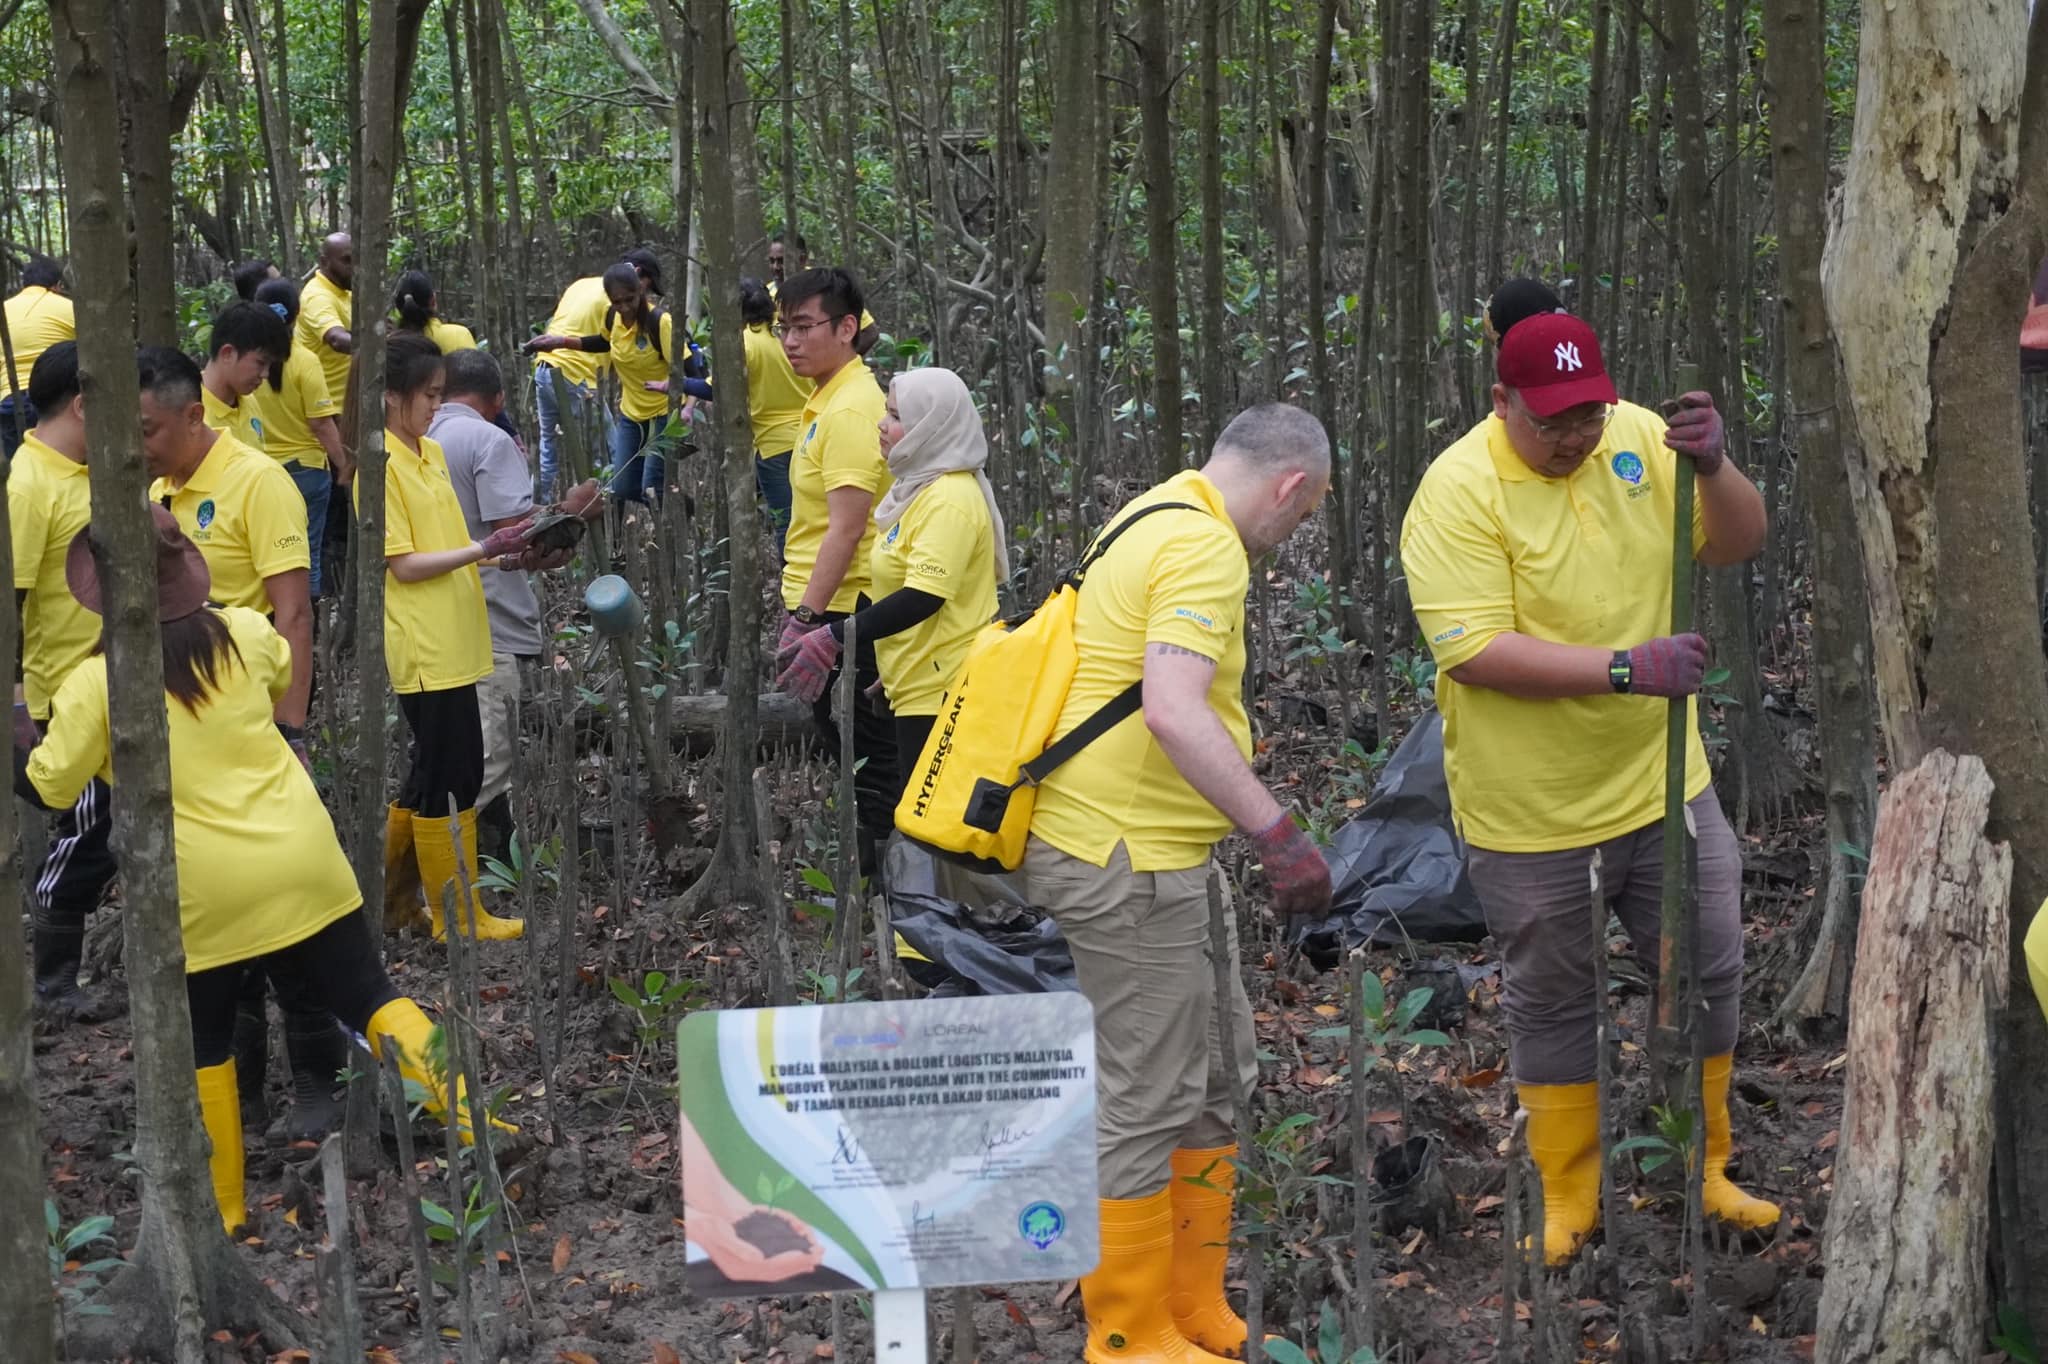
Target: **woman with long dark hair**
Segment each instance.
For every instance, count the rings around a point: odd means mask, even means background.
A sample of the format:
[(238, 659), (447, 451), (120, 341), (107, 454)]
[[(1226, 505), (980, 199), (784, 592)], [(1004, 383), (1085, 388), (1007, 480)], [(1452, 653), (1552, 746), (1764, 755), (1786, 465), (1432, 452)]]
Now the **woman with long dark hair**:
[[(386, 871), (397, 869), (409, 851), (416, 854), (433, 934), (444, 937), (443, 893), (454, 886), (458, 931), (479, 940), (522, 937), (524, 921), (490, 916), (477, 902), (476, 802), (483, 781), (484, 751), (477, 683), (491, 674), (494, 660), (478, 565), (524, 551), (530, 520), (496, 530), (480, 543), (471, 539), (440, 445), (426, 434), (441, 400), (446, 362), (425, 336), (400, 332), (387, 343), (384, 407), (387, 458), (385, 560), (385, 643), (388, 675), (413, 737), (410, 770), (387, 818)], [(465, 875), (457, 878), (458, 856)]]
[[(263, 429), (263, 450), (282, 463), (305, 500), (308, 514), (309, 590), (316, 600), (321, 592), (322, 550), (333, 487), (347, 487), (353, 475), (353, 460), (342, 442), (338, 420), (344, 395), (330, 393), (320, 359), (305, 347), (287, 342), (285, 358), (273, 363), (267, 380), (243, 401)], [(288, 278), (276, 278), (256, 286), (253, 302), (274, 312), (285, 322), (289, 337), (295, 330), (300, 308), (300, 287)]]
[[(237, 1000), (245, 973), (262, 971), (286, 997), (315, 1001), (381, 1055), (387, 1040), (397, 1045), (402, 1073), (425, 1086), (429, 1110), (444, 1113), (446, 1088), (428, 1057), (433, 1023), (389, 982), (358, 910), (363, 898), (312, 781), (273, 722), (272, 708), (291, 680), (290, 646), (257, 611), (207, 605), (211, 579), (205, 560), (168, 510), (152, 506), (180, 911), (198, 1091), (211, 1152), (212, 1182), (227, 1231), (246, 1221), (238, 1077), (232, 1047)], [(79, 663), (56, 693), (48, 733), (31, 753), (16, 749), (16, 792), (46, 809), (66, 809), (96, 774), (119, 786), (111, 765), (108, 671), (104, 652)], [(64, 566), (71, 592), (88, 611), (104, 612), (91, 527), (74, 537)], [(458, 1091), (456, 1122), (465, 1140), (472, 1136), (468, 1105)]]
[(434, 343), (442, 354), (477, 347), (476, 338), (470, 329), (460, 324), (446, 321), (439, 314), (437, 292), (431, 279), (423, 270), (411, 269), (401, 274), (394, 292), (393, 309), (398, 319), (398, 330), (421, 334)]

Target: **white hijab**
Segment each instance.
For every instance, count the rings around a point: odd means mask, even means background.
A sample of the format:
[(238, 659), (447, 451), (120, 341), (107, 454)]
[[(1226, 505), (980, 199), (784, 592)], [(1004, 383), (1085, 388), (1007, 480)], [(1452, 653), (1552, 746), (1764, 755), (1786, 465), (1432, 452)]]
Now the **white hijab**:
[(896, 522), (919, 493), (942, 475), (955, 472), (974, 473), (989, 511), (998, 584), (1009, 579), (1005, 525), (985, 470), (988, 453), (982, 423), (968, 388), (955, 372), (941, 368), (926, 367), (907, 371), (895, 377), (891, 387), (904, 433), (886, 459), (894, 482), (875, 509), (875, 521), (885, 530)]

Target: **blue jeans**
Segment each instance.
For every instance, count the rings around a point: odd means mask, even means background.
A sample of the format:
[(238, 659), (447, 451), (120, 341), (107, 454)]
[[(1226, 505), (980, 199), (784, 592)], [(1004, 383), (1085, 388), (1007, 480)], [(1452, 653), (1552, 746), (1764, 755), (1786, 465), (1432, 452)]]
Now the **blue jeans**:
[[(539, 487), (535, 497), (538, 504), (545, 505), (553, 501), (559, 465), (558, 428), (564, 416), (558, 404), (553, 379), (556, 372), (552, 366), (542, 363), (534, 367), (535, 398), (539, 430)], [(567, 381), (572, 401), (567, 420), (581, 420), (581, 406), (595, 399), (595, 388)]]
[(669, 421), (665, 414), (643, 421), (621, 415), (615, 419), (610, 438), (611, 452), (610, 492), (614, 498), (660, 506), (664, 489), (665, 466), (663, 431)]
[(295, 461), (287, 461), (284, 466), (305, 500), (308, 516), (309, 598), (316, 599), (321, 595), (322, 550), (326, 534), (329, 504), (333, 488), (331, 471), (327, 467), (310, 468)]
[(791, 518), (792, 496), (790, 481), (791, 450), (757, 458), (755, 465), (757, 491), (765, 505), (769, 525), (773, 535), (778, 561), (783, 558), (787, 529)]
[(18, 391), (0, 401), (0, 455), (12, 458), (28, 431), (34, 428), (38, 420), (36, 411), (24, 392)]

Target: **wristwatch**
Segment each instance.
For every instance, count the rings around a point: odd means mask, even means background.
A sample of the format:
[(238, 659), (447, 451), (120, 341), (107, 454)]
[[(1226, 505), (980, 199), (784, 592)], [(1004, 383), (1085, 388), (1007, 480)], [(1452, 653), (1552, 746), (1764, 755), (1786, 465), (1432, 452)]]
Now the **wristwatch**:
[(820, 624), (822, 619), (819, 613), (806, 605), (800, 604), (789, 613), (798, 623), (808, 626), (814, 626)]
[(1629, 652), (1625, 650), (1616, 650), (1612, 656), (1608, 670), (1610, 684), (1614, 693), (1627, 694), (1632, 690), (1632, 665)]

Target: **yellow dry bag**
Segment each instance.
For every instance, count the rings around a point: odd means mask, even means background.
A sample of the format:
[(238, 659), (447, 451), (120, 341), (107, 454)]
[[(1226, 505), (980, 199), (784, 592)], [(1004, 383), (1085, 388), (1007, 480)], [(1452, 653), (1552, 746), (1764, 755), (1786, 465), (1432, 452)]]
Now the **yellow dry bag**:
[(1106, 529), (1040, 607), (1023, 615), (990, 623), (974, 640), (947, 691), (931, 733), (911, 772), (895, 815), (897, 829), (954, 860), (984, 871), (1013, 871), (1021, 864), (1035, 803), (1035, 785), (1089, 743), (1141, 708), (1141, 683), (1134, 682), (1049, 747), (1078, 664), (1074, 622), (1082, 577), (1126, 528), (1150, 513), (1172, 509), (1202, 510), (1185, 502), (1164, 502), (1141, 507)]

